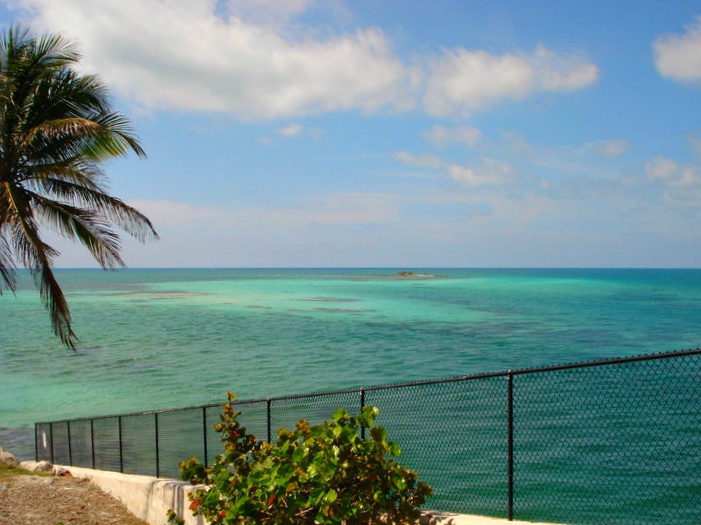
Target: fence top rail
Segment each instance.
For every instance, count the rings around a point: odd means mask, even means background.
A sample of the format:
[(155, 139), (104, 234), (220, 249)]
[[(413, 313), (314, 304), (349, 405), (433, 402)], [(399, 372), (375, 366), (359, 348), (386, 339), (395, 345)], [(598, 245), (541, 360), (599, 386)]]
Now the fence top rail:
[(533, 368), (526, 368), (507, 372), (513, 375), (520, 375), (547, 372), (570, 369), (585, 368), (618, 364), (625, 364), (634, 362), (649, 361), (688, 356), (695, 355), (701, 355), (701, 348), (683, 350), (624, 357), (611, 358), (603, 360), (597, 360)]
[[(411, 382), (391, 383), (362, 387), (270, 397), (240, 400), (234, 400), (233, 405), (242, 405), (312, 398), (371, 391), (405, 388), (419, 386), (496, 378), (582, 368), (586, 368), (630, 363), (635, 362), (657, 360), (695, 355), (701, 355), (701, 348), (605, 359), (540, 367), (527, 368), (488, 373), (484, 373), (433, 379), (420, 380)], [(34, 426), (74, 422), (150, 415), (189, 410), (199, 410), (224, 406), (225, 402), (191, 406), (117, 414), (65, 419), (60, 420), (36, 422)]]

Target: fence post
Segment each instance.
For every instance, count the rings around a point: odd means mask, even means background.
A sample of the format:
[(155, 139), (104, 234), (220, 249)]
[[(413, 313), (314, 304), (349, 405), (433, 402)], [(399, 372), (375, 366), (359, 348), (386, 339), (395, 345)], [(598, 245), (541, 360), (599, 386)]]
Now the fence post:
[(158, 412), (154, 412), (155, 434), (155, 445), (156, 467), (156, 477), (160, 479), (160, 472), (159, 449), (159, 429), (158, 416)]
[(91, 444), (92, 468), (93, 469), (95, 469), (96, 462), (95, 461), (95, 450), (94, 429), (94, 419), (91, 418), (90, 421)]
[(122, 426), (122, 417), (118, 415), (118, 431), (119, 447), (120, 469), (121, 474), (124, 472), (123, 461), (123, 449)]
[[(361, 413), (365, 405), (365, 391), (362, 387), (359, 392), (360, 392), (360, 405)], [(366, 435), (365, 431), (365, 427), (361, 427), (361, 439), (365, 439)]]
[(510, 369), (507, 373), (507, 392), (508, 414), (508, 430), (507, 428), (508, 438), (508, 520), (513, 522), (514, 516), (514, 446), (513, 423), (514, 416), (513, 407), (513, 374)]
[(55, 464), (54, 448), (53, 427), (53, 423), (54, 422), (50, 423), (50, 435), (51, 455), (51, 464)]
[(266, 398), (267, 414), (267, 443), (271, 443), (272, 439), (271, 426), (271, 402), (270, 398)]
[(34, 438), (35, 436), (35, 461), (38, 462), (39, 460), (39, 455), (38, 434), (38, 426), (35, 422), (34, 428), (35, 426)]
[(207, 432), (207, 408), (203, 406), (202, 408), (203, 422), (203, 441), (204, 461), (204, 465), (208, 467), (208, 455)]
[(73, 467), (72, 456), (71, 434), (71, 424), (70, 420), (68, 421), (67, 422), (67, 429), (68, 453), (69, 465)]

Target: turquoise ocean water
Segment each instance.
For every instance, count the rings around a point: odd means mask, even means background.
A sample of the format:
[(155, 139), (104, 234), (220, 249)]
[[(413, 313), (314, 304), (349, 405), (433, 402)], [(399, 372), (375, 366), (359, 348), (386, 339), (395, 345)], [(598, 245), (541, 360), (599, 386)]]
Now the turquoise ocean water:
[(68, 296), (80, 345), (75, 354), (56, 342), (31, 280), (25, 277), (16, 296), (5, 294), (0, 299), (3, 327), (0, 333), (0, 444), (25, 457), (33, 456), (33, 422), (221, 402), (229, 389), (244, 399), (427, 379), (701, 347), (701, 270), (469, 269), (412, 269), (438, 276), (424, 279), (396, 277), (398, 269), (145, 269), (114, 272), (95, 270), (58, 270), (58, 276)]

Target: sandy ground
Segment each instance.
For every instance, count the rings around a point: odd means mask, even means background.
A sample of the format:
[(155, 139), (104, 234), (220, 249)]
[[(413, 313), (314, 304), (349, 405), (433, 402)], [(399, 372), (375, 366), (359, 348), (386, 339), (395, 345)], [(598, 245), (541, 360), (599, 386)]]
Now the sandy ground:
[(1, 475), (0, 480), (0, 525), (148, 525), (143, 521), (138, 519), (128, 512), (122, 503), (106, 494), (86, 480), (65, 476), (61, 477), (29, 475)]

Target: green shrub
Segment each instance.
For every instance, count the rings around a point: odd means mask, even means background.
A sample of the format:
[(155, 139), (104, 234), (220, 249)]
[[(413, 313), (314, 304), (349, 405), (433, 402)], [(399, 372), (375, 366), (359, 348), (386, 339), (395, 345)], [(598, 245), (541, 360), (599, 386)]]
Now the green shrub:
[[(305, 420), (298, 421), (295, 432), (280, 429), (276, 445), (260, 442), (241, 427), (231, 403), (234, 396), (229, 392), (229, 402), (225, 405), (221, 423), (215, 426), (225, 446), (224, 454), (217, 456), (214, 465), (207, 467), (194, 458), (180, 464), (183, 479), (204, 486), (192, 495), (190, 508), (197, 515), (202, 515), (210, 524), (273, 525), (329, 524), (359, 525), (415, 523), (420, 514), (419, 508), (432, 493), (432, 489), (425, 483), (417, 481), (418, 474), (401, 466), (389, 457), (400, 455), (399, 445), (388, 440), (385, 428), (373, 425), (379, 409), (365, 406), (359, 415), (352, 417), (343, 409), (338, 409), (330, 420), (311, 428)], [(369, 437), (363, 439), (359, 434), (359, 429), (367, 429)], [(171, 522), (178, 521), (171, 512)]]

